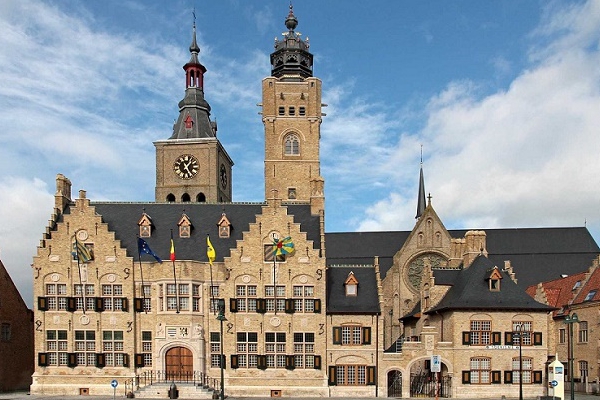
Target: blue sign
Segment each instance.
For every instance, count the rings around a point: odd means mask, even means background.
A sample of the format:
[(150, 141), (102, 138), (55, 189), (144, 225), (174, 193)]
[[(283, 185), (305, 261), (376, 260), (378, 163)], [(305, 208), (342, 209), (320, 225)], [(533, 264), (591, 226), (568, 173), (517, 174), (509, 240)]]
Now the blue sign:
[(111, 382), (111, 386), (114, 388), (116, 388), (118, 385), (118, 381), (115, 379), (114, 378)]
[(551, 387), (556, 387), (558, 385), (558, 381), (554, 380), (553, 380), (549, 383), (553, 386)]

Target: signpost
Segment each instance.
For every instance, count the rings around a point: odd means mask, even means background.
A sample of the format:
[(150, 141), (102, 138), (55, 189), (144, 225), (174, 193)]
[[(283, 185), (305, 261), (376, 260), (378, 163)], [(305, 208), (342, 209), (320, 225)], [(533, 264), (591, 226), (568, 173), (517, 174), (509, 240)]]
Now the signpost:
[(111, 382), (111, 386), (113, 389), (113, 400), (115, 399), (116, 393), (116, 389), (118, 385), (118, 381), (115, 379), (114, 378)]
[(436, 400), (438, 399), (439, 391), (438, 393), (439, 383), (439, 374), (441, 371), (441, 356), (439, 355), (432, 355), (431, 357), (430, 368), (431, 372), (435, 374), (435, 386)]

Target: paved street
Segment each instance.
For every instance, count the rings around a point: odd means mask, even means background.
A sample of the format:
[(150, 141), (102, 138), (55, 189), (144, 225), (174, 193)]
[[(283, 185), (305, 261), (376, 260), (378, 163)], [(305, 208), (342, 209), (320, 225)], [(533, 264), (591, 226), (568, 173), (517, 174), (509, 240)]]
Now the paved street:
[[(35, 400), (47, 399), (78, 400), (114, 400), (112, 396), (50, 396), (30, 395), (26, 392), (17, 392), (15, 393), (0, 393), (0, 399), (3, 400), (26, 399)], [(576, 393), (575, 396), (575, 400), (600, 400), (600, 396)], [(228, 397), (227, 400), (257, 400), (257, 397)], [(363, 400), (366, 398), (328, 398), (334, 400)], [(286, 397), (285, 400), (313, 400), (317, 398), (300, 398)], [(121, 399), (125, 398), (122, 393), (117, 393), (114, 399)], [(432, 400), (429, 398), (416, 398), (414, 399), (406, 399), (409, 400)], [(490, 398), (497, 400), (505, 400), (498, 396), (498, 398)], [(190, 399), (180, 398), (180, 400), (192, 400)], [(506, 400), (515, 400), (517, 399), (506, 398)], [(535, 399), (524, 399), (527, 400), (537, 400)], [(567, 399), (569, 397), (567, 393)]]

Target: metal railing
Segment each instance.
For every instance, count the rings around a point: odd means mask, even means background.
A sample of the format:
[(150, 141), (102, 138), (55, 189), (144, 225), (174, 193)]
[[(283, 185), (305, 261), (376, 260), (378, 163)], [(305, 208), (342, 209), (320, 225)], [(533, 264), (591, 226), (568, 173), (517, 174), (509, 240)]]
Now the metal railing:
[(192, 384), (195, 386), (201, 386), (205, 389), (216, 390), (220, 387), (220, 380), (216, 378), (213, 378), (202, 372), (196, 371), (187, 372), (163, 371), (145, 371), (125, 381), (124, 384), (125, 396), (127, 397), (128, 393), (132, 393), (144, 387), (156, 384), (175, 383), (183, 383)]

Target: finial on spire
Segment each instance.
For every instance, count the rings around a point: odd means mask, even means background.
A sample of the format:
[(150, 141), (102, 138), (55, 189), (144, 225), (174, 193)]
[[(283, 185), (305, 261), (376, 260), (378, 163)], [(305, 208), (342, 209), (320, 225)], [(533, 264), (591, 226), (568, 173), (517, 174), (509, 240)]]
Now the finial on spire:
[(291, 1), (290, 0), (289, 13), (286, 19), (285, 24), (289, 31), (293, 31), (297, 26), (298, 25), (298, 21), (293, 12), (293, 6)]
[(421, 151), (420, 174), (419, 181), (418, 198), (417, 211), (415, 219), (419, 219), (425, 210), (426, 206), (425, 191), (424, 185), (423, 166), (423, 147), (421, 144)]

